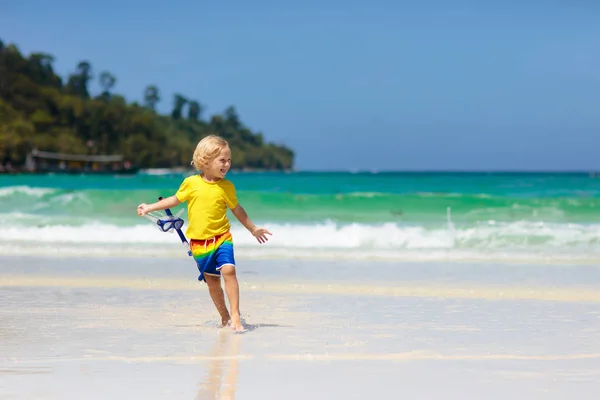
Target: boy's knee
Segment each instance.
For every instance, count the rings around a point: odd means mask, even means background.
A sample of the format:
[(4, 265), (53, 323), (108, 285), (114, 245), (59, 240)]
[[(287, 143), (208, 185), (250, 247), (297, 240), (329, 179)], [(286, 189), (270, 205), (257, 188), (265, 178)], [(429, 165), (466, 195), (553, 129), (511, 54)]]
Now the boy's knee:
[(231, 264), (226, 264), (228, 265), (224, 265), (220, 270), (221, 274), (224, 278), (230, 277), (234, 277), (236, 275), (236, 271), (235, 266)]

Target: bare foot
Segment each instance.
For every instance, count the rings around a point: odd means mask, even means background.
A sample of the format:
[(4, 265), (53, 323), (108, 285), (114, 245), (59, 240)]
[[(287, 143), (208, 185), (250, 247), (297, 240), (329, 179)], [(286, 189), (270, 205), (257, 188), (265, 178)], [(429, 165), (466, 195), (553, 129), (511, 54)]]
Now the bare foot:
[(221, 328), (223, 328), (229, 325), (230, 325), (231, 321), (229, 318), (222, 318), (221, 324)]
[(245, 330), (241, 322), (241, 320), (239, 316), (232, 316), (231, 323), (231, 329), (237, 332), (241, 332)]

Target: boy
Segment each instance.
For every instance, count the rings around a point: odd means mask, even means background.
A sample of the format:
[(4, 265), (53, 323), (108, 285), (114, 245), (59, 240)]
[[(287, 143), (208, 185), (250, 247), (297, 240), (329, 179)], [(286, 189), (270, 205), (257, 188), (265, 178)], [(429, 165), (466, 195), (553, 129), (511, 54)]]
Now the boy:
[[(192, 165), (201, 173), (185, 178), (175, 195), (151, 204), (141, 203), (137, 209), (138, 215), (143, 216), (150, 212), (175, 207), (182, 202), (188, 201), (188, 227), (186, 233), (194, 259), (200, 272), (198, 280), (206, 282), (212, 299), (221, 317), (223, 327), (230, 323), (234, 331), (243, 331), (239, 309), (239, 289), (236, 273), (232, 236), (230, 232), (230, 224), (226, 214), (227, 206), (240, 222), (262, 244), (268, 240), (266, 235), (272, 235), (267, 229), (255, 226), (244, 209), (238, 202), (234, 185), (225, 176), (231, 165), (231, 153), (228, 143), (223, 139), (214, 135), (209, 135), (201, 140), (194, 151)], [(220, 279), (223, 276), (231, 313), (227, 310)]]

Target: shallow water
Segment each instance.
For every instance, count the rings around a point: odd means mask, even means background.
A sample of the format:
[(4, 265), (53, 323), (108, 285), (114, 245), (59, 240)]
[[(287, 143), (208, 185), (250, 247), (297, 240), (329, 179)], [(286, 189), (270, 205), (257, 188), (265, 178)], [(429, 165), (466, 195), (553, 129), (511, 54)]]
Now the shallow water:
[(600, 315), (597, 266), (559, 266), (448, 264), (341, 263), (336, 265), (278, 261), (240, 263), (242, 310), (248, 331), (240, 335), (216, 327), (217, 316), (204, 285), (196, 281), (195, 269), (185, 258), (166, 264), (160, 259), (52, 259), (0, 257), (0, 292), (4, 303), (0, 311), (0, 398), (79, 398), (231, 398), (250, 399), (351, 398), (407, 396), (420, 399), (439, 398), (541, 399), (594, 398), (600, 391)]

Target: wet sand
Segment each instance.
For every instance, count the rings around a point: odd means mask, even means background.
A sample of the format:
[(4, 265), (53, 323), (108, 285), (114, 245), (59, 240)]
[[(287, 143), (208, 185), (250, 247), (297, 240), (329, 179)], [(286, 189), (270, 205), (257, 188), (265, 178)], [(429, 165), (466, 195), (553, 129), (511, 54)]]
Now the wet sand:
[(240, 335), (217, 327), (217, 316), (204, 285), (196, 281), (196, 272), (189, 259), (119, 258), (92, 259), (68, 258), (0, 257), (0, 290), (3, 306), (0, 311), (0, 398), (73, 399), (135, 398), (206, 399), (300, 399), (363, 398), (460, 399), (469, 398), (502, 399), (595, 399), (600, 391), (600, 266), (409, 263), (314, 263), (288, 260), (244, 261), (239, 267), (242, 312), (248, 331)]

